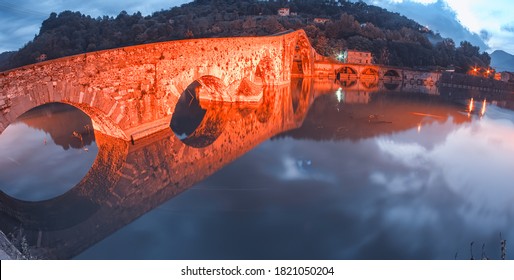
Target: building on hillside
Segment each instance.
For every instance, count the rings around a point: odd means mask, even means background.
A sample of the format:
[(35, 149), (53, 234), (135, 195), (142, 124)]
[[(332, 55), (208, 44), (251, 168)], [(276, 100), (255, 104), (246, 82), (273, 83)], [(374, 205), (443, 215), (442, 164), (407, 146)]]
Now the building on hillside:
[(501, 81), (508, 82), (514, 82), (514, 74), (513, 72), (509, 72), (505, 71), (500, 73), (501, 75)]
[(454, 73), (456, 70), (455, 66), (451, 65), (445, 68), (444, 69), (445, 72), (449, 72)]
[(46, 54), (43, 54), (39, 55), (36, 59), (37, 62), (41, 62), (47, 60), (47, 56)]
[(314, 23), (320, 24), (324, 24), (330, 21), (330, 19), (326, 18), (314, 18)]
[(278, 12), (277, 10), (279, 16), (289, 16), (290, 14), (290, 8), (280, 8), (279, 10), (278, 8)]
[(430, 26), (422, 26), (424, 27), (420, 27), (419, 30), (421, 32), (425, 33), (429, 33), (431, 31), (429, 27)]
[(360, 51), (352, 50), (346, 50), (338, 57), (341, 61), (345, 63), (356, 64), (372, 64), (372, 56), (371, 52)]

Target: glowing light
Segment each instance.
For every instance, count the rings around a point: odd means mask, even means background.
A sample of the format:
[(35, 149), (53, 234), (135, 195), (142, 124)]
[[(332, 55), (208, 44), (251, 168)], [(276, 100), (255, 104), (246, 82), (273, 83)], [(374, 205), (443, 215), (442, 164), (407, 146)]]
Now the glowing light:
[(339, 88), (336, 92), (336, 97), (338, 101), (339, 102), (344, 101), (344, 94), (342, 90), (342, 88)]
[(420, 124), (422, 123), (419, 123), (417, 128), (417, 132), (420, 133), (422, 125)]
[(474, 110), (474, 99), (472, 98), (471, 97), (469, 105), (468, 110), (470, 113)]
[(486, 100), (485, 98), (482, 104), (481, 112), (481, 116), (485, 115), (486, 109)]

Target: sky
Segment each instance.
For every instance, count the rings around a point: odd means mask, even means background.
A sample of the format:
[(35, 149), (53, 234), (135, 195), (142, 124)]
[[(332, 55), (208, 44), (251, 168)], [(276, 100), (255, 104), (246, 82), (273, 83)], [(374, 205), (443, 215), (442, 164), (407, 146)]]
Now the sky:
[(465, 1), (461, 0), (366, 0), (367, 3), (373, 4), (404, 15), (417, 21), (421, 24), (428, 25), (433, 31), (438, 31), (445, 37), (453, 37), (457, 43), (463, 40), (467, 40), (481, 47), (481, 50), (491, 52), (498, 49), (504, 50), (514, 55), (514, 17), (511, 15), (514, 10), (514, 1), (510, 0), (469, 0)]
[[(511, 15), (514, 10), (514, 0), (469, 0), (465, 1), (459, 0), (366, 0), (366, 2), (403, 14), (434, 30), (439, 32), (445, 37), (453, 37), (458, 44), (461, 40), (467, 40), (481, 47), (481, 50), (490, 52), (498, 49), (502, 49), (514, 55), (514, 19)], [(0, 52), (17, 50), (33, 38), (38, 32), (42, 22), (47, 18), (51, 12), (60, 12), (66, 10), (78, 11), (94, 17), (106, 15), (116, 17), (123, 9), (130, 14), (139, 11), (144, 15), (157, 11), (190, 2), (186, 0), (148, 0), (144, 1), (136, 0), (115, 1), (97, 0), (84, 1), (80, 0), (0, 0)]]

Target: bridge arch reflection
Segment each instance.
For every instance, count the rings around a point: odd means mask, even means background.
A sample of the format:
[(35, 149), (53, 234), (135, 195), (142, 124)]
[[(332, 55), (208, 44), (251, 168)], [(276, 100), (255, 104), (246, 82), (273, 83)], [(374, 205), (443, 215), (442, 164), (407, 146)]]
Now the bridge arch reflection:
[[(97, 151), (91, 119), (85, 113), (70, 105), (61, 103), (50, 103), (30, 110), (23, 114), (0, 135), (0, 187), (2, 191), (18, 199), (26, 201), (38, 201), (52, 198), (61, 195), (76, 185), (86, 174), (95, 160)], [(64, 161), (72, 163), (62, 165)]]

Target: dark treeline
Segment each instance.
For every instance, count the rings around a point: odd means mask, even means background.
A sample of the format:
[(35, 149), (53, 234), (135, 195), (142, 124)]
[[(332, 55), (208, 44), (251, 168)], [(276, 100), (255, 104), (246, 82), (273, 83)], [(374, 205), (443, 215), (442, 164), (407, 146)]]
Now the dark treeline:
[[(260, 1), (254, 0), (197, 0), (182, 6), (156, 12), (149, 16), (142, 16), (140, 12), (130, 15), (123, 11), (116, 17), (107, 16), (95, 18), (77, 12), (65, 11), (58, 14), (53, 13), (42, 24), (39, 34), (16, 53), (8, 56), (8, 61), (0, 64), (3, 70), (33, 63), (42, 58), (51, 59), (87, 52), (146, 43), (180, 39), (237, 36), (260, 36), (272, 34), (290, 29), (304, 29), (318, 53), (328, 56), (333, 56), (345, 49), (354, 49), (372, 52), (376, 63), (398, 66), (427, 68), (455, 66), (457, 72), (466, 72), (472, 66), (489, 67), (490, 57), (468, 42), (462, 42), (458, 45), (451, 39), (443, 38), (412, 20), (398, 14), (361, 2), (325, 0)], [(276, 11), (282, 7), (289, 7), (291, 12), (298, 15), (284, 17), (278, 16)], [(325, 18), (330, 20), (325, 23), (315, 23), (313, 18)]]

